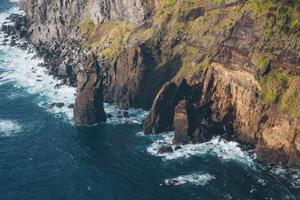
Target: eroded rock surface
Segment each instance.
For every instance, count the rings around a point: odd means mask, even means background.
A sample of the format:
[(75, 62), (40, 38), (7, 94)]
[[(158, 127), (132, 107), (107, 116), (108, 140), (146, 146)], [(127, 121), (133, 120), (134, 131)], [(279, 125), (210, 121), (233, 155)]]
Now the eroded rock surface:
[(189, 92), (189, 87), (184, 79), (178, 87), (175, 83), (168, 82), (164, 85), (158, 94), (154, 102), (149, 115), (144, 124), (145, 134), (157, 134), (173, 130), (173, 123), (175, 111), (175, 107), (180, 100), (184, 99)]
[[(176, 144), (199, 143), (208, 141), (215, 135), (221, 135), (226, 138), (238, 140), (243, 143), (253, 145), (260, 160), (287, 165), (300, 167), (299, 163), (300, 157), (299, 151), (300, 143), (299, 137), (300, 123), (299, 119), (292, 118), (287, 115), (281, 113), (273, 107), (262, 102), (259, 95), (261, 88), (254, 75), (246, 71), (242, 70), (226, 68), (225, 66), (214, 62), (209, 68), (202, 78), (204, 84), (189, 86), (197, 89), (185, 96), (184, 100), (171, 104), (163, 119), (173, 118), (174, 121), (149, 121), (149, 119), (159, 119), (161, 113), (156, 111), (159, 105), (166, 105), (173, 98), (162, 98), (160, 93), (157, 98), (161, 100), (155, 102), (146, 123), (152, 122), (154, 127), (158, 124), (162, 127), (167, 124), (168, 129), (155, 129), (154, 133), (169, 131), (171, 126), (175, 132), (173, 143)], [(169, 83), (169, 85), (174, 85), (174, 83)], [(175, 113), (171, 112), (174, 108)], [(147, 124), (146, 128), (151, 126)], [(198, 96), (196, 99), (194, 95)]]
[(94, 54), (89, 64), (85, 66), (83, 70), (78, 73), (77, 78), (77, 94), (74, 109), (74, 122), (78, 125), (93, 125), (101, 123), (107, 121), (105, 110), (104, 112), (103, 103), (104, 99), (103, 94), (103, 78), (100, 72), (100, 67), (96, 57), (95, 58)]

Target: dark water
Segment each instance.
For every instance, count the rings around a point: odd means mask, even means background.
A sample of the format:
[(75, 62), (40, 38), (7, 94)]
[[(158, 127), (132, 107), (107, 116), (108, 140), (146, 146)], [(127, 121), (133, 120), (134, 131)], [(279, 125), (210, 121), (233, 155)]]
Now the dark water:
[[(184, 200), (193, 199), (211, 200), (218, 199), (300, 199), (300, 182), (299, 173), (266, 166), (258, 163), (246, 152), (241, 151), (237, 144), (218, 140), (204, 146), (186, 147), (179, 153), (163, 157), (158, 157), (151, 154), (151, 147), (155, 147), (155, 142), (163, 138), (142, 136), (138, 133), (143, 129), (139, 123), (132, 123), (141, 118), (133, 112), (132, 118), (126, 119), (128, 123), (122, 123), (126, 118), (121, 117), (113, 122), (102, 126), (87, 128), (75, 128), (69, 120), (71, 111), (66, 109), (58, 110), (47, 110), (45, 106), (41, 106), (41, 102), (51, 102), (61, 97), (60, 92), (66, 94), (65, 101), (71, 101), (75, 98), (68, 95), (74, 90), (68, 89), (51, 93), (52, 86), (48, 87), (52, 80), (48, 77), (41, 77), (50, 81), (34, 81), (36, 76), (32, 71), (31, 67), (35, 67), (37, 62), (26, 57), (26, 53), (19, 50), (1, 45), (0, 50), (0, 200), (36, 200), (57, 199), (68, 200), (85, 199), (121, 200), (180, 199)], [(5, 0), (0, 0), (0, 7), (1, 17), (17, 4)], [(175, 178), (181, 175), (186, 175), (176, 179), (181, 183), (188, 183), (176, 186), (169, 186), (164, 183), (165, 179)], [(112, 108), (107, 108), (117, 116), (122, 115)]]

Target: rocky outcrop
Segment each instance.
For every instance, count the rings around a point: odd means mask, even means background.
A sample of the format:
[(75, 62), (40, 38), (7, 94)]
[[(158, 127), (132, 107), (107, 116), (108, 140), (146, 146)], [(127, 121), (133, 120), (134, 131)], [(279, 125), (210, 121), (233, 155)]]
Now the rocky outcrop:
[[(97, 92), (103, 87), (106, 101), (114, 103), (122, 107), (141, 107), (147, 109), (152, 106), (150, 113), (144, 124), (146, 134), (155, 134), (171, 130), (175, 130), (174, 143), (179, 144), (205, 142), (215, 135), (237, 140), (255, 147), (259, 159), (288, 165), (299, 166), (299, 110), (297, 104), (298, 85), (300, 57), (299, 29), (296, 12), (300, 4), (296, 1), (262, 1), (256, 2), (243, 0), (207, 1), (187, 1), (179, 0), (169, 3), (165, 1), (124, 0), (100, 0), (48, 1), (22, 0), (21, 4), (27, 15), (27, 20), (29, 24), (27, 38), (36, 45), (41, 56), (45, 58), (46, 65), (55, 76), (61, 78), (67, 84), (76, 85), (76, 77), (78, 73), (79, 100), (85, 105), (93, 105), (80, 107), (81, 103), (75, 105), (75, 109), (82, 109), (82, 113), (94, 115), (92, 109), (99, 109), (95, 104), (87, 102), (99, 96), (92, 92), (95, 84)], [(99, 56), (105, 51), (104, 58), (99, 59), (108, 77), (101, 87), (95, 82), (97, 73), (89, 73), (84, 65), (88, 60), (88, 55), (95, 50)], [(274, 77), (269, 80), (275, 87), (266, 92), (267, 77), (273, 73)], [(125, 21), (124, 23), (109, 23), (105, 26), (98, 26), (98, 22)], [(280, 100), (294, 98), (286, 102), (285, 109), (280, 109)], [(85, 35), (81, 33), (81, 22), (85, 22), (84, 31)], [(282, 95), (288, 87), (292, 87), (283, 99)], [(94, 118), (83, 116), (85, 123), (89, 120)], [(114, 26), (115, 31), (110, 32), (110, 26)], [(92, 79), (86, 79), (87, 74), (91, 74)], [(156, 12), (148, 19), (154, 8)], [(293, 113), (293, 107), (297, 107), (298, 111)], [(14, 27), (7, 32), (16, 32)], [(267, 102), (263, 97), (270, 97)], [(105, 34), (113, 34), (110, 38)], [(286, 11), (290, 12), (287, 18)], [(102, 40), (104, 36), (108, 40)]]
[[(228, 68), (221, 64), (213, 63), (204, 75), (197, 80), (202, 80), (202, 84), (191, 85), (190, 87), (194, 89), (182, 100), (173, 104), (168, 104), (172, 100), (172, 96), (162, 98), (160, 93), (157, 98), (161, 101), (155, 101), (145, 126), (145, 131), (148, 132), (147, 127), (157, 127), (157, 123), (161, 126), (174, 127), (175, 133), (173, 142), (176, 144), (181, 144), (205, 142), (212, 138), (215, 135), (221, 135), (226, 138), (236, 140), (245, 144), (249, 144), (255, 147), (258, 159), (268, 162), (300, 167), (299, 163), (300, 157), (299, 151), (300, 141), (300, 123), (299, 119), (292, 118), (282, 112), (278, 111), (273, 107), (263, 103), (260, 98), (260, 85), (253, 74), (243, 70)], [(172, 118), (174, 122), (171, 120), (167, 121), (158, 121), (148, 119), (159, 119), (161, 113), (156, 110), (161, 105), (170, 105), (169, 110), (162, 119)], [(154, 133), (164, 132), (164, 129), (155, 129)], [(169, 83), (170, 86), (175, 83)], [(171, 127), (166, 130), (170, 131)], [(170, 111), (175, 110), (175, 113)]]
[(15, 39), (20, 39), (25, 37), (28, 35), (29, 23), (26, 17), (21, 15), (15, 14), (8, 16), (8, 19), (10, 21), (3, 24), (2, 25), (1, 30), (5, 32), (5, 33), (9, 35), (13, 35), (17, 38)]
[(89, 64), (85, 66), (85, 68), (77, 74), (77, 94), (74, 109), (74, 122), (78, 125), (93, 125), (98, 124), (107, 120), (105, 112), (103, 106), (104, 99), (103, 94), (103, 77), (101, 76), (100, 67), (96, 57), (93, 55)]
[(120, 106), (125, 108), (132, 107), (140, 107), (149, 108), (152, 103), (152, 100), (156, 94), (159, 86), (159, 81), (157, 84), (151, 77), (154, 73), (155, 61), (151, 54), (149, 50), (141, 46), (124, 49), (120, 54), (114, 64), (113, 69), (109, 74), (110, 76), (110, 82), (106, 84), (108, 85), (107, 98), (108, 101), (117, 103)]
[(76, 0), (72, 1), (66, 0), (55, 0), (51, 1), (45, 0), (38, 1), (34, 0), (21, 0), (21, 7), (26, 13), (27, 18), (31, 22), (30, 33), (30, 39), (33, 43), (37, 44), (41, 42), (44, 43), (50, 43), (55, 39), (67, 38), (76, 39), (76, 28), (82, 20), (91, 20), (96, 24), (113, 20), (118, 21), (127, 21), (131, 23), (140, 23), (151, 14), (154, 1), (132, 0), (122, 1), (124, 0)]
[(162, 88), (155, 99), (149, 115), (144, 124), (144, 128), (145, 134), (158, 134), (162, 132), (165, 132), (173, 130), (173, 120), (175, 112), (175, 107), (179, 101), (186, 97), (189, 92), (189, 88), (187, 84), (186, 80), (183, 80), (179, 86), (173, 83), (166, 83)]

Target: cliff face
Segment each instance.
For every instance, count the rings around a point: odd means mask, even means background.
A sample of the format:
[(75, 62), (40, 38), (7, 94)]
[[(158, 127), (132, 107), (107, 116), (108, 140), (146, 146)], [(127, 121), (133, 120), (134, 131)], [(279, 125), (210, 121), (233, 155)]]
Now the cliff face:
[(300, 167), (300, 137), (299, 132), (300, 102), (300, 6), (298, 1), (242, 0), (209, 1), (195, 0), (154, 1), (132, 0), (123, 1), (101, 0), (45, 1), (23, 0), (22, 5), (31, 24), (28, 37), (33, 43), (38, 44), (43, 56), (48, 56), (51, 71), (71, 84), (76, 84), (75, 75), (84, 68), (82, 64), (86, 62), (90, 53), (95, 52), (99, 57), (98, 61), (107, 76), (104, 85), (104, 94), (106, 101), (112, 102), (122, 107), (137, 107), (150, 108), (153, 102), (150, 114), (145, 123), (145, 132), (149, 134), (175, 130), (174, 144), (205, 142), (215, 135), (219, 135), (255, 146), (258, 159)]
[(127, 0), (129, 1), (118, 0), (42, 0), (38, 1), (34, 0), (21, 0), (21, 8), (25, 11), (29, 21), (31, 22), (30, 38), (33, 43), (46, 42), (51, 42), (55, 39), (62, 39), (65, 37), (76, 39), (76, 28), (82, 20), (90, 20), (94, 23), (97, 24), (113, 20), (118, 20), (127, 21), (131, 23), (140, 23), (151, 14), (151, 7), (153, 6), (151, 1), (135, 0)]
[(104, 101), (103, 94), (103, 82), (104, 78), (101, 72), (99, 64), (96, 57), (93, 55), (88, 64), (84, 68), (84, 69), (77, 74), (77, 94), (74, 109), (74, 122), (78, 125), (93, 125), (101, 123), (107, 120), (105, 112), (103, 106)]

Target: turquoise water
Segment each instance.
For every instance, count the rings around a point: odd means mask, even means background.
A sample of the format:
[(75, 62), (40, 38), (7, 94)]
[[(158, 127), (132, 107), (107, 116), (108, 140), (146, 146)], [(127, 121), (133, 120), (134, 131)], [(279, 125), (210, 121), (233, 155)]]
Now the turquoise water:
[[(199, 145), (188, 145), (172, 154), (156, 155), (156, 151), (159, 146), (171, 143), (172, 133), (165, 134), (161, 136), (143, 136), (141, 124), (147, 113), (141, 110), (128, 110), (129, 117), (121, 111), (110, 105), (106, 105), (106, 111), (114, 115), (107, 124), (95, 127), (85, 128), (75, 128), (71, 121), (73, 111), (66, 107), (74, 101), (75, 89), (64, 86), (58, 89), (53, 88), (59, 82), (48, 76), (43, 68), (38, 67), (39, 59), (31, 59), (35, 53), (30, 53), (11, 47), (0, 45), (0, 199), (27, 200), (61, 199), (65, 200), (84, 199), (123, 200), (174, 199), (178, 200), (199, 199), (203, 200), (226, 199), (300, 199), (300, 177), (298, 172), (264, 165), (256, 161), (253, 152), (247, 152), (242, 150), (237, 143), (226, 141), (216, 138), (207, 143)], [(0, 22), (2, 23), (8, 12), (18, 12), (16, 3), (5, 0), (0, 1)], [(67, 104), (64, 108), (49, 109), (47, 105), (55, 102), (63, 102)], [(176, 180), (177, 185), (167, 185), (171, 180)], [(5, 36), (0, 32), (0, 40)]]

